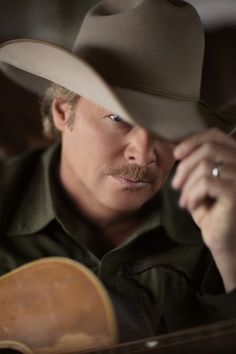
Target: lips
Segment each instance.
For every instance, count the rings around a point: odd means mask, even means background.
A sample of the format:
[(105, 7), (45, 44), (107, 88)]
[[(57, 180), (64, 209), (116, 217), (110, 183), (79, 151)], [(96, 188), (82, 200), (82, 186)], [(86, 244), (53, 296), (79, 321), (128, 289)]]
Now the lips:
[(143, 188), (149, 184), (149, 182), (141, 180), (136, 180), (130, 179), (126, 177), (122, 176), (116, 176), (112, 177), (114, 178), (123, 185), (129, 188), (140, 189), (138, 188)]

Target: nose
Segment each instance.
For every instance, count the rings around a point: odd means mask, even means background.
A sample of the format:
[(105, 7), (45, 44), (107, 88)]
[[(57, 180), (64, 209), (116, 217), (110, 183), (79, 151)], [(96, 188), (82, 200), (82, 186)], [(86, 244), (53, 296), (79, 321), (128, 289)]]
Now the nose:
[(156, 162), (156, 154), (154, 146), (154, 140), (152, 135), (146, 130), (140, 127), (134, 126), (129, 133), (128, 140), (125, 151), (125, 157), (128, 161), (144, 167), (152, 164)]

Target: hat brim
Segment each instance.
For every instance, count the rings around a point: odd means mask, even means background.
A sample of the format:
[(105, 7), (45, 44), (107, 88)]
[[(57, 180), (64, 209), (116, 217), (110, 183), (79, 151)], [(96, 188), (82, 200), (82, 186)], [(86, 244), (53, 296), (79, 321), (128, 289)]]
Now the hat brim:
[(192, 133), (204, 130), (208, 127), (212, 126), (216, 126), (225, 131), (229, 131), (232, 126), (206, 108), (203, 104), (198, 101), (184, 100), (160, 95), (145, 93), (128, 88), (111, 85), (90, 65), (81, 58), (61, 47), (44, 41), (29, 39), (11, 41), (4, 43), (0, 46), (0, 65), (2, 70), (10, 77), (23, 86), (37, 93), (45, 88), (49, 82), (54, 82), (82, 96), (119, 115), (130, 124), (137, 124), (142, 126), (152, 132), (172, 140), (179, 140)]

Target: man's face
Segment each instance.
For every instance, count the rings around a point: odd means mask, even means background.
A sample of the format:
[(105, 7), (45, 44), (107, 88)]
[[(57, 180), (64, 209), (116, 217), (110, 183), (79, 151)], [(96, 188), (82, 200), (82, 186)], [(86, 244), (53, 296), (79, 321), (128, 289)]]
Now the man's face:
[(81, 97), (75, 111), (72, 127), (65, 124), (62, 133), (61, 180), (75, 201), (90, 203), (92, 207), (103, 208), (114, 212), (125, 213), (137, 210), (160, 190), (174, 165), (173, 150), (175, 144), (165, 139), (155, 137), (141, 127), (128, 125), (122, 119), (111, 112)]

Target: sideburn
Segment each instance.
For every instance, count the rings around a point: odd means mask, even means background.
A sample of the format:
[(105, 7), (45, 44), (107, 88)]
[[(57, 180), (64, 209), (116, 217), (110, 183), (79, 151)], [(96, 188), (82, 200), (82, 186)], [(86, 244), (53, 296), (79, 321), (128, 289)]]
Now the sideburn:
[(70, 114), (67, 120), (66, 124), (70, 131), (72, 131), (74, 127), (75, 116), (75, 112), (77, 108), (80, 96), (78, 96), (73, 99), (71, 100), (73, 101), (68, 102), (70, 106)]

